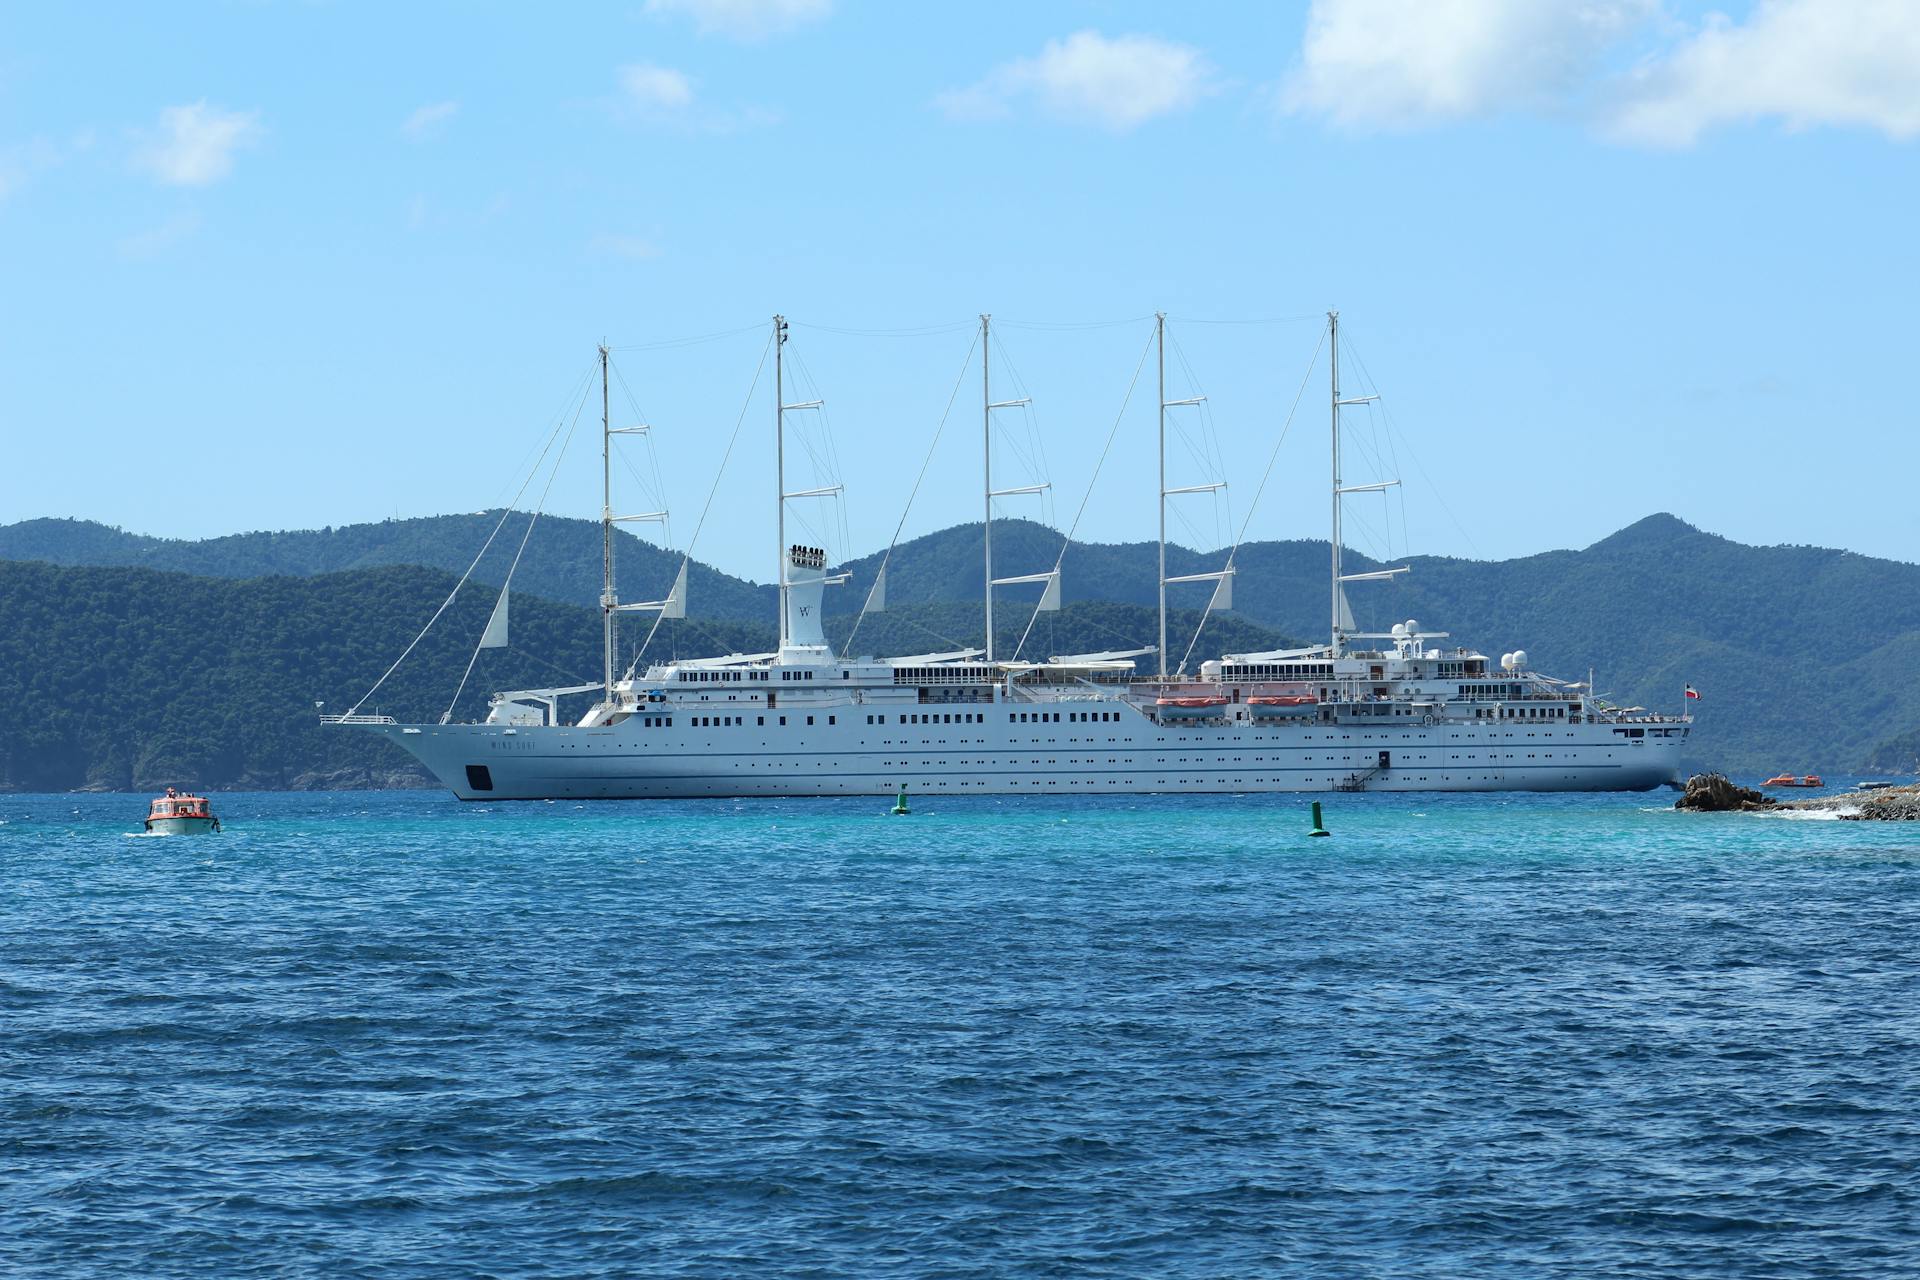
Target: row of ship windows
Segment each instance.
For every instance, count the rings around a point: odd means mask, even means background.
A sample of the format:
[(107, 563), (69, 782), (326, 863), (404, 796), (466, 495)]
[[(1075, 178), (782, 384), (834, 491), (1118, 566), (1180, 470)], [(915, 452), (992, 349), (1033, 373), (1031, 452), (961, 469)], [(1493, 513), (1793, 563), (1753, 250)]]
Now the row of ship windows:
[[(711, 671), (680, 671), (677, 676), (678, 681), (685, 683), (712, 683), (750, 681), (768, 681), (769, 672), (752, 670), (742, 671), (715, 670)], [(780, 678), (784, 681), (811, 681), (816, 677), (813, 670), (782, 670)]]
[[(896, 723), (904, 725), (949, 724), (984, 724), (984, 713), (913, 713), (897, 715)], [(1009, 712), (1008, 723), (1060, 723), (1063, 712)], [(1103, 711), (1082, 711), (1064, 713), (1070, 723), (1118, 722), (1121, 713)], [(885, 713), (866, 717), (867, 725), (886, 725)]]
[[(744, 725), (744, 716), (693, 716), (687, 721), (691, 727), (739, 727)], [(643, 728), (673, 727), (674, 717), (669, 716), (642, 716)], [(765, 727), (766, 716), (760, 715), (755, 717), (757, 727)], [(777, 717), (779, 727), (787, 725), (789, 719), (785, 714)], [(808, 715), (804, 717), (806, 726), (815, 725), (816, 716)], [(825, 719), (828, 725), (837, 724), (837, 717), (829, 714)]]
[[(882, 760), (881, 767), (945, 767), (953, 765), (995, 765), (1002, 764), (1057, 765), (1062, 762), (1056, 758), (1041, 759), (1037, 757), (1022, 761), (1018, 759), (1008, 760), (995, 757), (984, 757), (978, 760), (962, 759), (958, 761), (925, 759)], [(1193, 758), (1179, 757), (1170, 762), (1176, 764), (1216, 765), (1247, 762), (1244, 757), (1217, 758)], [(1372, 758), (1363, 756), (1344, 759), (1329, 756), (1325, 763), (1348, 768), (1372, 768)], [(1487, 753), (1474, 758), (1478, 760), (1514, 760), (1521, 757), (1510, 752), (1503, 756), (1498, 753)], [(1081, 759), (1070, 757), (1064, 762), (1069, 765), (1100, 765), (1102, 761), (1092, 757)], [(1289, 765), (1288, 761), (1277, 761), (1269, 757), (1255, 757), (1251, 762), (1257, 765)], [(1130, 764), (1134, 761), (1109, 756), (1103, 763), (1107, 765)], [(1549, 752), (1543, 756), (1526, 752), (1524, 759), (1554, 759), (1553, 753)], [(1300, 759), (1297, 764), (1315, 764), (1315, 758), (1308, 756)], [(760, 762), (749, 762), (746, 767), (757, 768)], [(1424, 765), (1429, 757), (1422, 755), (1419, 762)], [(1449, 759), (1460, 760), (1461, 756), (1455, 753)], [(1613, 753), (1608, 751), (1605, 758), (1613, 759)]]
[[(902, 714), (897, 717), (898, 724), (984, 724), (984, 713), (943, 713), (939, 714)], [(687, 721), (691, 727), (744, 727), (744, 716), (693, 716)], [(1031, 713), (1009, 713), (1009, 723), (1059, 723), (1062, 713), (1035, 712)], [(1066, 712), (1070, 722), (1119, 721), (1120, 712)], [(674, 717), (670, 715), (650, 715), (640, 717), (643, 728), (673, 728)], [(1648, 731), (1637, 729), (1615, 729), (1616, 734), (1638, 738)], [(866, 716), (867, 725), (886, 725), (885, 715)], [(766, 715), (757, 715), (755, 719), (757, 728), (766, 726)], [(787, 726), (789, 717), (781, 715), (776, 718), (778, 726)], [(816, 716), (804, 716), (806, 726), (815, 726)], [(837, 725), (837, 717), (829, 714), (826, 719), (827, 725)], [(1674, 730), (1654, 730), (1655, 735), (1679, 732)], [(1341, 734), (1342, 740), (1351, 739), (1351, 734)], [(1364, 734), (1362, 739), (1372, 741), (1372, 735)], [(1164, 737), (1156, 737), (1155, 742), (1165, 741)]]

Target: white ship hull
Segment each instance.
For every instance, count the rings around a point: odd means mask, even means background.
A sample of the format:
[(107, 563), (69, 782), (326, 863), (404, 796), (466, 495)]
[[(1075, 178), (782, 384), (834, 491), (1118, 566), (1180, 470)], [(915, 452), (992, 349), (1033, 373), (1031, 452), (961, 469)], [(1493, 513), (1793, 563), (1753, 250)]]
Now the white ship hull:
[(410, 752), (460, 799), (779, 797), (889, 795), (904, 785), (916, 794), (1078, 794), (1381, 791), (1644, 791), (1677, 781), (1687, 728), (1671, 724), (1637, 730), (1613, 721), (1545, 726), (1447, 722), (1376, 729), (1348, 725), (1160, 724), (1131, 712), (1119, 724), (995, 724), (1006, 704), (990, 704), (981, 724), (867, 725), (857, 707), (813, 711), (817, 725), (761, 727), (749, 713), (738, 726), (690, 727), (679, 714), (674, 727), (641, 728), (637, 717), (609, 727), (458, 725), (368, 725)]

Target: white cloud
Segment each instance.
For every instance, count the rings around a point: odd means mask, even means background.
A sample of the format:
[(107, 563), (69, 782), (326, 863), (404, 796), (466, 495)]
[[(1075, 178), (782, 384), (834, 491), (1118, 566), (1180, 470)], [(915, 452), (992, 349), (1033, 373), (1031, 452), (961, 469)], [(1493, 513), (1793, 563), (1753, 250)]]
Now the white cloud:
[(1323, 116), (1347, 127), (1412, 127), (1514, 110), (1586, 118), (1613, 139), (1651, 145), (1688, 146), (1715, 126), (1772, 119), (1793, 130), (1835, 125), (1866, 126), (1899, 140), (1920, 136), (1920, 5), (1911, 0), (1757, 0), (1742, 21), (1714, 12), (1692, 31), (1669, 19), (1658, 0), (1422, 0), (1312, 0), (1298, 66), (1279, 94), (1283, 110)]
[(701, 35), (717, 34), (738, 40), (760, 40), (827, 17), (833, 8), (832, 0), (647, 0), (646, 11), (654, 15), (691, 17)]
[(428, 140), (438, 135), (447, 123), (457, 115), (461, 105), (456, 101), (445, 101), (421, 106), (411, 113), (401, 126), (401, 133), (411, 141), (419, 142)]
[(755, 106), (713, 107), (699, 101), (694, 81), (680, 70), (651, 64), (634, 64), (621, 68), (618, 74), (620, 93), (612, 108), (616, 115), (631, 121), (695, 132), (721, 134), (778, 123), (779, 113)]
[(1920, 136), (1920, 7), (1911, 0), (1762, 0), (1742, 23), (1716, 13), (1669, 54), (1647, 61), (1625, 80), (1608, 124), (1614, 137), (1655, 145), (1684, 147), (1717, 125), (1775, 119), (1794, 131), (1832, 125), (1868, 127), (1899, 141)]
[(1657, 0), (1427, 0), (1411, 5), (1401, 0), (1312, 0), (1298, 68), (1281, 92), (1282, 106), (1289, 111), (1323, 115), (1348, 127), (1404, 127), (1512, 109), (1556, 109), (1581, 93), (1610, 49), (1657, 14)]
[(155, 226), (123, 237), (116, 242), (116, 249), (122, 257), (132, 259), (146, 259), (155, 257), (191, 237), (197, 232), (201, 224), (200, 215), (191, 211), (183, 211)]
[(235, 151), (258, 141), (264, 133), (257, 112), (228, 112), (202, 101), (191, 105), (168, 107), (161, 112), (157, 136), (150, 135), (135, 155), (135, 164), (167, 185), (206, 186), (230, 174)]
[(692, 82), (685, 74), (677, 70), (648, 64), (634, 64), (621, 68), (619, 82), (627, 104), (643, 114), (656, 115), (684, 110), (692, 105), (694, 98)]
[(953, 120), (999, 119), (1010, 115), (1016, 102), (1032, 97), (1054, 115), (1091, 121), (1118, 131), (1129, 130), (1153, 118), (1189, 107), (1213, 88), (1213, 69), (1193, 47), (1141, 34), (1109, 38), (1094, 30), (1081, 30), (1062, 40), (1049, 41), (1038, 57), (1017, 59), (994, 70), (973, 86), (939, 95), (934, 104)]

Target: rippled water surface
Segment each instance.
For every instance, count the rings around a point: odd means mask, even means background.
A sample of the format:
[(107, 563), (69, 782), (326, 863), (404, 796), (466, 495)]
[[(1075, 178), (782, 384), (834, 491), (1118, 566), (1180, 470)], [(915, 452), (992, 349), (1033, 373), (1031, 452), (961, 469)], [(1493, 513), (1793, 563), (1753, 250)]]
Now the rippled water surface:
[(881, 801), (468, 805), (423, 793), (219, 796), (224, 836), (136, 839), (144, 797), (0, 796), (0, 1267), (5, 1275), (1313, 1276), (1914, 1276), (1920, 1258), (1920, 832), (1900, 825), (1673, 814), (1670, 797), (1335, 797), (1319, 841), (1298, 798), (933, 800), (896, 819)]

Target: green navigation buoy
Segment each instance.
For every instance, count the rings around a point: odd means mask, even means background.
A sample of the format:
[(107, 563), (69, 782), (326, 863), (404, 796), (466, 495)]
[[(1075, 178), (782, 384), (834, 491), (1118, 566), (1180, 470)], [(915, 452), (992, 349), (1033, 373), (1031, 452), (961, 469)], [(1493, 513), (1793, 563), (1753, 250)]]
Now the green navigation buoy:
[(907, 787), (903, 784), (900, 790), (896, 804), (891, 811), (891, 815), (900, 816), (910, 815), (911, 811), (907, 803)]
[(1324, 837), (1332, 834), (1323, 826), (1321, 803), (1315, 800), (1311, 805), (1312, 827), (1308, 834), (1311, 837)]

